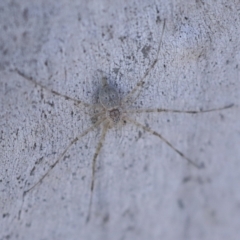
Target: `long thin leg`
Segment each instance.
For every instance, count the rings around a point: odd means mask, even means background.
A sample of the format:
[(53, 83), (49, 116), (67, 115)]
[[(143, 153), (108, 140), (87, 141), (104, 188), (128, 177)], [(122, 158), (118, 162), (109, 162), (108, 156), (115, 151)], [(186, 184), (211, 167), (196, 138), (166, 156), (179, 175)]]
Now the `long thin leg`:
[(92, 166), (92, 170), (91, 187), (90, 200), (89, 204), (88, 213), (86, 220), (86, 223), (88, 223), (90, 219), (91, 213), (92, 200), (94, 187), (95, 183), (95, 179), (96, 165), (96, 160), (103, 145), (105, 138), (109, 125), (109, 123), (107, 123), (104, 127), (97, 147), (93, 157)]
[(17, 69), (14, 70), (14, 71), (19, 74), (19, 75), (27, 80), (32, 83), (39, 86), (40, 87), (45, 90), (57, 96), (59, 96), (65, 98), (66, 100), (70, 100), (74, 102), (78, 105), (79, 104), (81, 104), (87, 107), (92, 106), (92, 104), (89, 104), (80, 100), (72, 98), (66, 95), (60, 93), (54, 90), (49, 89), (45, 86), (39, 83), (34, 79), (32, 77), (28, 76), (24, 73)]
[(165, 18), (164, 20), (162, 30), (162, 31), (159, 44), (157, 52), (156, 58), (151, 65), (147, 70), (144, 75), (141, 79), (132, 90), (133, 91), (131, 91), (127, 94), (123, 100), (123, 104), (127, 102), (134, 94), (137, 90), (145, 84), (145, 79), (156, 64), (158, 60), (159, 54), (161, 48), (162, 40), (164, 34), (165, 24)]
[(179, 113), (196, 114), (200, 113), (204, 113), (218, 111), (230, 108), (234, 106), (234, 104), (230, 104), (220, 108), (216, 108), (204, 110), (184, 110), (168, 109), (162, 109), (158, 108), (154, 109), (139, 109), (127, 111), (127, 113), (145, 113), (160, 112), (164, 112)]
[(160, 134), (157, 132), (153, 130), (148, 127), (147, 127), (136, 121), (129, 118), (126, 118), (126, 120), (134, 124), (139, 127), (140, 127), (146, 131), (158, 137), (162, 140), (171, 148), (176, 152), (182, 157), (186, 160), (191, 164), (197, 168), (200, 169), (204, 167), (204, 165), (202, 164), (199, 165), (190, 159), (186, 156), (179, 150), (175, 147), (166, 139)]
[[(53, 164), (52, 164), (47, 172), (31, 187), (23, 192), (22, 206), (23, 206), (24, 200), (25, 197), (27, 193), (31, 191), (45, 179), (49, 174), (52, 170), (59, 162), (70, 148), (74, 143), (75, 143), (81, 138), (86, 135), (92, 130), (103, 122), (106, 119), (100, 119), (93, 125), (80, 134), (72, 140), (62, 153)], [(19, 219), (21, 214), (21, 209), (19, 212)], [(21, 208), (22, 210), (22, 207)]]

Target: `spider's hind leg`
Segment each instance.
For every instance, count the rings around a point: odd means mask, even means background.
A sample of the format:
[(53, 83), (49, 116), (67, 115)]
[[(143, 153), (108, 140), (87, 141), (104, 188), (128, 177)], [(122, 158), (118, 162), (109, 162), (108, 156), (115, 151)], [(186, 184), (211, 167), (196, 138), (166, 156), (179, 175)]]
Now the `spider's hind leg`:
[(159, 54), (161, 49), (162, 41), (164, 33), (166, 21), (164, 18), (163, 23), (162, 30), (158, 46), (157, 51), (156, 57), (153, 61), (149, 68), (148, 68), (143, 76), (138, 82), (134, 88), (129, 92), (123, 100), (123, 105), (128, 103), (129, 101), (133, 102), (139, 95), (142, 88), (145, 83), (145, 80), (149, 74), (154, 68), (157, 62), (158, 62)]
[(39, 83), (32, 77), (27, 75), (18, 69), (11, 70), (16, 73), (20, 76), (33, 84), (37, 85), (38, 86), (48, 92), (52, 93), (54, 95), (64, 98), (65, 100), (69, 100), (73, 102), (77, 106), (81, 105), (87, 107), (91, 107), (91, 104), (85, 102), (78, 99), (73, 98), (69, 96), (63, 94), (54, 90), (50, 89), (47, 87)]

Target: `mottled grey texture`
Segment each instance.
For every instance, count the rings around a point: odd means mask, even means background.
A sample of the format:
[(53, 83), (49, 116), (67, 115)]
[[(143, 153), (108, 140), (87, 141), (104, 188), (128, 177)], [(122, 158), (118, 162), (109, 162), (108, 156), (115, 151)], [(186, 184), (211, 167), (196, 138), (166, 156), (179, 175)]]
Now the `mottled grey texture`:
[[(130, 239), (199, 240), (237, 240), (240, 236), (240, 193), (239, 189), (240, 175), (240, 108), (240, 78), (239, 74), (240, 62), (240, 1), (154, 1), (150, 0), (132, 1), (95, 0), (91, 1), (47, 0), (27, 0), (15, 1), (5, 0), (0, 2), (0, 239), (24, 239), (89, 240), (93, 239), (116, 240)], [(72, 139), (93, 124), (92, 113), (87, 107), (75, 106), (73, 102), (57, 96), (33, 84), (11, 70), (17, 68), (51, 90), (91, 103), (96, 101), (96, 95), (101, 83), (98, 70), (105, 72), (111, 84), (118, 88), (121, 97), (136, 85), (155, 58), (160, 36), (163, 18), (167, 21), (158, 62), (147, 78), (146, 83), (134, 107), (148, 108), (205, 109), (224, 106), (231, 103), (235, 104), (234, 108), (222, 111), (196, 115), (159, 113), (139, 114), (135, 119), (160, 133), (185, 154), (197, 163), (204, 162), (206, 168), (199, 170), (193, 167), (159, 139), (131, 124), (108, 131), (103, 147), (98, 157), (91, 219), (86, 225), (86, 220), (90, 197), (92, 159), (101, 133), (99, 128), (78, 141), (43, 181), (27, 194), (22, 205), (22, 193), (35, 184), (61, 154)], [(18, 219), (19, 209), (23, 212)]]

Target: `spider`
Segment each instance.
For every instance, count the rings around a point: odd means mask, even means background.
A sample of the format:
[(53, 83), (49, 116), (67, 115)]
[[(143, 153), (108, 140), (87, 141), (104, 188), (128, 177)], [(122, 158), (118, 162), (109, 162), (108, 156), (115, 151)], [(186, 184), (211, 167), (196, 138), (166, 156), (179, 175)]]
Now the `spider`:
[[(125, 97), (121, 99), (117, 91), (117, 89), (109, 84), (105, 76), (101, 78), (102, 84), (99, 90), (98, 103), (96, 106), (70, 97), (50, 89), (41, 84), (18, 69), (14, 69), (15, 72), (25, 79), (32, 83), (53, 94), (82, 105), (88, 108), (91, 107), (99, 109), (95, 117), (96, 121), (93, 122), (92, 126), (82, 132), (70, 142), (64, 150), (46, 172), (35, 184), (23, 192), (22, 207), (25, 196), (44, 180), (72, 146), (79, 140), (100, 125), (103, 124), (103, 129), (92, 160), (92, 172), (90, 190), (90, 196), (89, 205), (86, 222), (89, 222), (91, 215), (91, 209), (94, 190), (95, 183), (96, 161), (100, 151), (103, 146), (106, 135), (108, 130), (120, 124), (125, 124), (128, 122), (133, 124), (147, 132), (159, 138), (173, 150), (190, 164), (199, 169), (205, 166), (202, 164), (197, 164), (178, 149), (159, 133), (131, 118), (129, 114), (161, 112), (181, 113), (192, 114), (204, 113), (222, 110), (234, 106), (232, 104), (219, 108), (204, 110), (181, 110), (160, 108), (152, 109), (143, 109), (127, 110), (126, 106), (137, 98), (133, 96), (138, 92), (137, 96), (142, 88), (145, 84), (145, 80), (158, 61), (158, 57), (160, 50), (165, 27), (165, 21), (164, 19), (159, 43), (155, 60), (152, 63), (143, 76), (136, 85)], [(21, 214), (21, 209), (19, 212), (19, 218)]]

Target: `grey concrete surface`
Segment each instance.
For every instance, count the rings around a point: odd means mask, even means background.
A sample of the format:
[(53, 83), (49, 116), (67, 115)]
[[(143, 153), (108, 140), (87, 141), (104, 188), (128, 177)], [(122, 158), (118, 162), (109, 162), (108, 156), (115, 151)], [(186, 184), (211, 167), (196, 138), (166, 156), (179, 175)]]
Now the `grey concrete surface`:
[[(86, 240), (90, 239), (119, 240), (127, 239), (200, 240), (240, 240), (240, 113), (239, 109), (240, 79), (239, 73), (240, 63), (240, 5), (238, 0), (228, 1), (120, 1), (106, 0), (80, 1), (26, 0), (16, 1), (5, 0), (0, 3), (0, 239), (57, 239)], [(175, 113), (160, 113), (136, 114), (135, 119), (160, 133), (187, 156), (197, 163), (203, 162), (206, 167), (200, 170), (189, 164), (159, 138), (130, 123), (109, 130), (98, 158), (90, 221), (86, 222), (90, 197), (92, 160), (103, 128), (98, 127), (73, 145), (56, 166), (43, 181), (27, 193), (23, 202), (23, 193), (41, 179), (74, 137), (93, 124), (92, 110), (55, 95), (28, 81), (12, 70), (16, 68), (46, 87), (73, 98), (80, 99), (91, 104), (96, 100), (97, 91), (101, 83), (98, 69), (106, 73), (108, 79), (119, 91), (121, 97), (125, 96), (138, 82), (155, 59), (164, 18), (166, 23), (158, 62), (146, 79), (146, 83), (134, 104), (125, 108), (173, 108), (183, 110), (218, 108), (233, 103), (233, 108), (216, 112), (194, 115)]]

